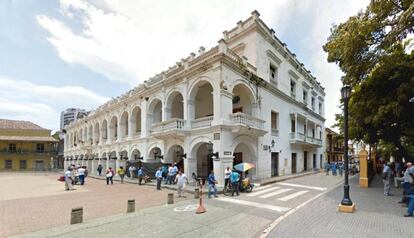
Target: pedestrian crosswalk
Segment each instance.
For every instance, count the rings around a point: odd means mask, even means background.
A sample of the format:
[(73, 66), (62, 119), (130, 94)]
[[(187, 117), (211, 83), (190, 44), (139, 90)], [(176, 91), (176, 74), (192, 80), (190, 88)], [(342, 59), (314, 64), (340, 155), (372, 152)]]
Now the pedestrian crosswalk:
[[(287, 183), (280, 182), (280, 183), (256, 187), (254, 188), (252, 192), (242, 196), (236, 198), (222, 197), (217, 200), (221, 200), (220, 201), (259, 208), (266, 209), (274, 211), (284, 212), (291, 208), (284, 206), (285, 202), (289, 202), (293, 201), (293, 203), (285, 203), (290, 205), (295, 204), (297, 199), (302, 202), (310, 196), (304, 197), (307, 194), (313, 194), (321, 192), (327, 190), (327, 188), (299, 184)], [(313, 193), (309, 192), (313, 191)]]
[(310, 191), (305, 190), (303, 191), (299, 191), (295, 193), (291, 194), (281, 198), (278, 198), (279, 201), (287, 201), (302, 195), (309, 192)]
[(263, 198), (267, 198), (271, 197), (287, 192), (293, 190), (288, 188), (286, 189), (284, 189), (278, 190), (274, 192), (270, 193), (260, 196), (258, 197)]

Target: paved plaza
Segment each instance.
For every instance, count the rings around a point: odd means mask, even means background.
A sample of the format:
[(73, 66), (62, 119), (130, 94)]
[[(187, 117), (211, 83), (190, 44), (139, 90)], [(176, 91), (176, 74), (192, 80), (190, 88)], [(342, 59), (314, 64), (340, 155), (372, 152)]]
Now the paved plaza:
[(127, 199), (135, 199), (136, 203), (136, 209), (165, 204), (167, 199), (168, 190), (155, 191), (154, 187), (148, 186), (139, 186), (135, 184), (121, 184), (115, 180), (114, 185), (106, 185), (104, 180), (86, 179), (86, 186), (75, 186), (76, 190), (72, 191), (64, 191), (64, 183), (56, 180), (60, 175), (56, 173), (0, 173), (0, 217), (0, 237), (5, 237), (16, 234), (20, 234), (43, 229), (69, 224), (70, 220), (70, 212), (72, 208), (81, 206), (84, 210), (84, 221), (126, 212), (127, 204)]
[[(121, 237), (263, 237), (414, 237), (412, 226), (413, 219), (401, 217), (406, 210), (396, 203), (400, 198), (401, 189), (393, 189), (394, 197), (383, 197), (382, 192), (382, 183), (378, 176), (367, 190), (358, 187), (358, 176), (351, 177), (351, 197), (358, 207), (355, 214), (338, 213), (336, 208), (343, 195), (343, 178), (338, 176), (326, 176), (323, 172), (253, 188), (253, 193), (243, 193), (239, 196), (229, 197), (222, 195), (218, 198), (208, 199), (204, 197), (203, 201), (207, 212), (203, 214), (195, 214), (195, 210), (198, 206), (198, 201), (189, 195), (186, 200), (176, 200), (175, 204), (165, 205), (167, 190), (156, 192), (150, 186), (139, 188), (135, 184), (107, 186), (102, 184), (103, 180), (89, 180), (88, 188), (81, 188), (73, 193), (31, 199), (46, 198), (45, 205), (52, 197), (55, 205), (58, 197), (68, 204), (61, 207), (73, 207), (79, 204), (79, 196), (84, 195), (83, 205), (86, 211), (84, 224), (69, 225), (69, 209), (56, 208), (56, 212), (46, 208), (47, 214), (38, 214), (44, 207), (28, 208), (30, 219), (16, 216), (10, 220), (17, 221), (22, 228), (26, 222), (40, 231), (28, 233), (18, 237), (112, 237), (115, 231)], [(138, 200), (136, 213), (125, 214), (126, 200), (131, 196)], [(16, 230), (10, 221), (7, 225), (3, 219), (0, 221), (10, 227), (8, 234), (21, 234), (28, 231)], [(15, 214), (26, 214), (23, 207), (14, 206)], [(7, 201), (29, 201), (23, 198), (2, 201), (2, 208)], [(42, 175), (45, 179), (52, 179), (54, 175)], [(94, 193), (98, 193), (102, 199), (97, 200)], [(29, 219), (44, 221), (37, 224)], [(129, 188), (137, 194), (132, 193), (126, 192)], [(49, 219), (48, 214), (58, 221)], [(91, 201), (97, 201), (95, 205)]]

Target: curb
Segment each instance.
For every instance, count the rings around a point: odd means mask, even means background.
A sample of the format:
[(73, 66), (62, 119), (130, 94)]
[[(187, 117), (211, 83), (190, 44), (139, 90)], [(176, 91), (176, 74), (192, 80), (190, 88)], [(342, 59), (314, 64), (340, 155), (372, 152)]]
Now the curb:
[(307, 172), (295, 175), (296, 176), (291, 176), (283, 178), (283, 177), (273, 180), (269, 181), (265, 181), (261, 183), (253, 183), (256, 184), (254, 185), (259, 187), (262, 186), (275, 183), (284, 181), (288, 180), (302, 177), (315, 174), (321, 173), (321, 171), (310, 171), (312, 172)]

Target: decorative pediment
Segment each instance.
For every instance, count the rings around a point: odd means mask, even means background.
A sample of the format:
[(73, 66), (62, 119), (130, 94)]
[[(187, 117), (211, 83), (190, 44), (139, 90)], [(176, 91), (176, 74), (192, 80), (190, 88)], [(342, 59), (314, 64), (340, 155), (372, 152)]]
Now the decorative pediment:
[(306, 82), (302, 82), (302, 86), (307, 89), (310, 89), (311, 88), (310, 85), (309, 86)]
[(299, 76), (292, 70), (290, 70), (288, 71), (290, 76), (297, 80), (299, 79)]
[(313, 96), (317, 96), (317, 92), (316, 92), (312, 90), (311, 93)]
[(318, 100), (322, 102), (324, 101), (324, 98), (320, 96), (318, 96)]
[(274, 54), (271, 50), (267, 50), (266, 53), (270, 59), (272, 59), (276, 64), (280, 65), (282, 62), (282, 60)]

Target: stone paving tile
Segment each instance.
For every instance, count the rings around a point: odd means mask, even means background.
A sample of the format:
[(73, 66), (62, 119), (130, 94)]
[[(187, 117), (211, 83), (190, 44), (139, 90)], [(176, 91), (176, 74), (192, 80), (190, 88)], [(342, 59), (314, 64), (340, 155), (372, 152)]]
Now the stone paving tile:
[[(25, 190), (20, 192), (13, 190), (13, 196), (9, 196), (3, 200), (0, 200), (0, 237), (5, 237), (16, 234), (20, 234), (52, 227), (69, 224), (71, 208), (82, 206), (84, 210), (84, 221), (107, 216), (119, 213), (126, 213), (127, 199), (135, 199), (136, 205), (136, 209), (165, 204), (167, 199), (167, 194), (171, 192), (167, 190), (157, 191), (153, 187), (145, 186), (140, 186), (133, 184), (121, 184), (117, 182), (113, 185), (106, 185), (104, 180), (87, 179), (85, 187), (75, 186), (79, 190), (71, 191), (64, 191), (64, 184), (56, 180), (59, 175), (55, 174), (48, 176), (40, 176), (36, 174), (35, 185), (28, 181), (26, 188), (23, 186), (21, 176), (24, 176), (25, 180), (31, 177), (26, 174), (21, 174), (17, 173), (12, 175), (18, 179), (8, 181), (19, 183), (19, 188)], [(49, 191), (52, 195), (44, 197), (45, 191)], [(0, 183), (0, 191), (5, 192), (4, 189)], [(36, 191), (40, 188), (42, 197)], [(29, 197), (31, 192), (34, 197)], [(7, 187), (13, 187), (11, 183)], [(15, 199), (12, 197), (20, 197)], [(176, 197), (175, 200), (179, 201)]]
[[(388, 197), (383, 196), (382, 184), (379, 178), (376, 178), (368, 189), (361, 189), (358, 185), (358, 178), (351, 179), (351, 198), (356, 205), (356, 212), (352, 214), (340, 213), (335, 210), (341, 200), (343, 195), (343, 187), (341, 186), (331, 191), (300, 209), (283, 220), (275, 227), (268, 237), (362, 237), (382, 237), (386, 238), (393, 237), (414, 237), (414, 219), (401, 217), (407, 211), (396, 202), (400, 199), (401, 189), (392, 189), (396, 196)], [(291, 229), (297, 225), (298, 229)]]

